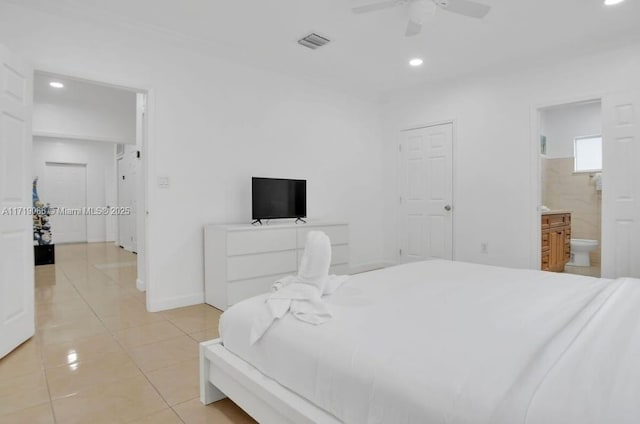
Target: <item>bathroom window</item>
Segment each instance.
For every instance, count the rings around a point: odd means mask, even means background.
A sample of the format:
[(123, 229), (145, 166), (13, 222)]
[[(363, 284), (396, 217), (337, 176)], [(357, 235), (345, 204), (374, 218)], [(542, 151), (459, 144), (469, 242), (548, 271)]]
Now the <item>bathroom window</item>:
[(589, 136), (587, 137), (578, 137), (574, 139), (574, 172), (598, 172), (602, 170), (602, 136)]

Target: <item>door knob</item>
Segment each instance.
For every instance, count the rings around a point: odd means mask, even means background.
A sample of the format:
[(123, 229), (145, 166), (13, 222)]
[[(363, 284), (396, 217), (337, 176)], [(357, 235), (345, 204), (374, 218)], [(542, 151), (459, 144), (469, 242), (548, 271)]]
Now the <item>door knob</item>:
[(452, 210), (452, 206), (448, 204), (444, 206), (444, 208), (446, 211), (450, 211)]

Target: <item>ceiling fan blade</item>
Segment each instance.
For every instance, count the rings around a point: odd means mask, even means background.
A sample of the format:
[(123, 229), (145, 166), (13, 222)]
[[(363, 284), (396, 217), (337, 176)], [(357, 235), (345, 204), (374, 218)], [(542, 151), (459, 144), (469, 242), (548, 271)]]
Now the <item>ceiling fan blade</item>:
[(434, 0), (440, 7), (447, 11), (475, 18), (482, 18), (486, 16), (491, 9), (491, 6), (469, 0)]
[(352, 8), (353, 12), (358, 14), (371, 12), (385, 9), (395, 7), (402, 1), (398, 0), (387, 0), (389, 1), (384, 1), (367, 5), (360, 6)]
[(406, 30), (405, 34), (407, 37), (414, 36), (420, 33), (422, 28), (422, 24), (414, 21), (413, 20), (409, 20)]

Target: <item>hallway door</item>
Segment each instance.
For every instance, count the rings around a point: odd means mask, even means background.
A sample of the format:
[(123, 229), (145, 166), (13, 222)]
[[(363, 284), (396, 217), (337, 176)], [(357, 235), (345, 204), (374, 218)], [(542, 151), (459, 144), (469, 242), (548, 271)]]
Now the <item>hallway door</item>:
[(87, 187), (86, 164), (54, 163), (48, 162), (46, 166), (46, 171), (43, 194), (43, 201), (49, 202), (52, 208), (59, 208), (58, 213), (51, 215), (51, 225), (52, 237), (55, 244), (87, 242), (87, 214), (83, 209), (87, 207)]

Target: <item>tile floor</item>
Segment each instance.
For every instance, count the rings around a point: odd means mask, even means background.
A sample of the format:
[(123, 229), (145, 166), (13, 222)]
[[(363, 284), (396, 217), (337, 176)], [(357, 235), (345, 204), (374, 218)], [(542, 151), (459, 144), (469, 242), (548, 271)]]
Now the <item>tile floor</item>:
[(601, 266), (580, 267), (576, 266), (565, 265), (565, 272), (567, 273), (587, 276), (598, 277), (598, 279), (601, 275)]
[(135, 256), (109, 243), (56, 245), (56, 265), (36, 266), (36, 335), (0, 361), (0, 423), (88, 423), (92, 424), (109, 423), (251, 423), (255, 422), (228, 399), (204, 407), (199, 401), (198, 372), (198, 342), (216, 337), (220, 311), (207, 305), (199, 305), (158, 313), (147, 313), (145, 306), (145, 295), (135, 288), (136, 273)]

